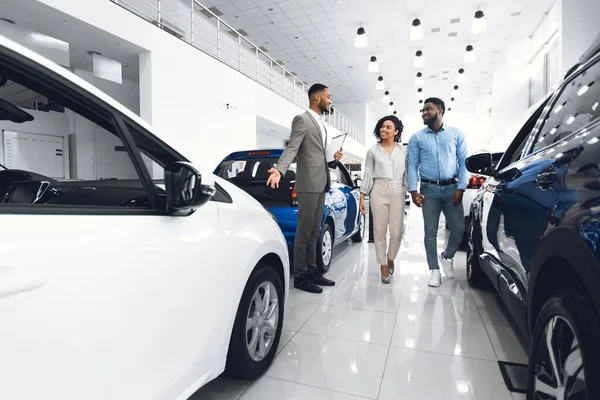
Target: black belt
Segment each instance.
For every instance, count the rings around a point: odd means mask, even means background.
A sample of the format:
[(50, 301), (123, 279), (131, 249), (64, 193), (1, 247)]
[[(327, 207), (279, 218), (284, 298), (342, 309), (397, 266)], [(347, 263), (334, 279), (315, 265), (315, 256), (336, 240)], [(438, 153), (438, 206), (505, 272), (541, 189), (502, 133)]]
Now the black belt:
[(454, 177), (456, 178), (454, 178), (447, 180), (438, 180), (436, 181), (425, 179), (422, 178), (421, 181), (422, 183), (433, 184), (440, 186), (447, 186), (449, 185), (458, 183), (458, 178)]

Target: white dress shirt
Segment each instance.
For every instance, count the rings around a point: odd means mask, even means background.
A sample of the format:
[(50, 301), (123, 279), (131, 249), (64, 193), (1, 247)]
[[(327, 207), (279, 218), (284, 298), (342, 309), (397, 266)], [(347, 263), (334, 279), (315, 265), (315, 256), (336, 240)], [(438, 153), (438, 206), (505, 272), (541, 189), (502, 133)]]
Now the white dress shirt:
[(321, 134), (322, 139), (324, 147), (326, 147), (326, 130), (323, 119), (322, 115), (317, 114), (316, 112), (311, 109), (308, 110), (318, 123), (320, 128)]
[(363, 169), (363, 177), (360, 192), (369, 195), (374, 183), (375, 179), (390, 179), (396, 186), (401, 187), (408, 188), (408, 152), (403, 145), (396, 143), (393, 151), (391, 155), (386, 151), (382, 145), (379, 143), (367, 151), (366, 157)]

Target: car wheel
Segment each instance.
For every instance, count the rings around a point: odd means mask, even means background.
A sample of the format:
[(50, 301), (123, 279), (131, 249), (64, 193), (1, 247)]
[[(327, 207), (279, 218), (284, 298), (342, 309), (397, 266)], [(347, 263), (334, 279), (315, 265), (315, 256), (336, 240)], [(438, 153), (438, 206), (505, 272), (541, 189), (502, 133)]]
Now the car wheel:
[(467, 256), (466, 269), (466, 273), (469, 284), (476, 288), (484, 289), (490, 287), (491, 283), (489, 279), (481, 268), (478, 251), (474, 241), (475, 240), (473, 236), (474, 230), (473, 222), (469, 223), (468, 235)]
[(332, 257), (333, 241), (333, 237), (332, 230), (329, 224), (327, 222), (323, 227), (319, 240), (317, 243), (317, 265), (321, 273), (324, 274), (328, 271), (330, 266)]
[(252, 380), (262, 375), (271, 364), (279, 345), (284, 315), (284, 295), (283, 284), (274, 267), (267, 265), (263, 265), (253, 271), (243, 292), (237, 312), (228, 352), (225, 373), (233, 378)]
[(568, 289), (556, 293), (544, 304), (535, 324), (529, 360), (528, 399), (536, 400), (549, 399), (577, 399), (588, 400), (600, 398), (600, 344), (600, 321), (597, 313), (586, 298), (576, 290)]
[(365, 232), (365, 228), (366, 216), (362, 214), (361, 214), (359, 218), (359, 228), (357, 232), (351, 237), (352, 241), (357, 243), (363, 241)]
[(470, 224), (469, 220), (471, 220), (467, 217), (465, 217), (465, 225), (464, 223), (465, 228), (463, 237), (459, 246), (459, 250), (465, 250), (468, 248), (469, 232), (469, 228)]

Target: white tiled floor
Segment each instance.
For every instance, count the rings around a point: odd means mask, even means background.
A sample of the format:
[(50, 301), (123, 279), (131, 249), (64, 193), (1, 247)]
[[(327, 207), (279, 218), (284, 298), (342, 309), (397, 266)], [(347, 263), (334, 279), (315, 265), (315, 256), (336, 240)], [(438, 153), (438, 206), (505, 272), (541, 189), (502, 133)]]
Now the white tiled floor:
[[(511, 393), (506, 389), (496, 360), (526, 363), (527, 357), (523, 344), (513, 329), (512, 320), (495, 293), (476, 290), (469, 287), (465, 274), (465, 253), (457, 253), (455, 262), (456, 280), (444, 280), (439, 288), (427, 287), (428, 272), (422, 240), (423, 232), (421, 210), (415, 209), (409, 214), (401, 252), (396, 261), (397, 272), (388, 286), (380, 282), (373, 244), (358, 244), (344, 243), (335, 249), (333, 263), (327, 277), (336, 281), (336, 287), (325, 289), (321, 295), (309, 294), (292, 289), (286, 310), (283, 332), (278, 354), (272, 366), (263, 377), (255, 382), (240, 382), (220, 377), (196, 393), (191, 399), (216, 400), (272, 400), (289, 399), (298, 400), (311, 398), (327, 400), (390, 399), (479, 399), (498, 400), (525, 399), (524, 395)], [(440, 234), (439, 248), (443, 247), (444, 237)]]

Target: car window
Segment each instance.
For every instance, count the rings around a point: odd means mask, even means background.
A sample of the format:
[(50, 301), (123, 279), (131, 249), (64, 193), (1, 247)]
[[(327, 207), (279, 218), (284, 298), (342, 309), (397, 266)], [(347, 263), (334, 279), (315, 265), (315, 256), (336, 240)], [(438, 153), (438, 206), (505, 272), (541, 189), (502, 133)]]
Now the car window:
[(550, 98), (548, 98), (542, 102), (521, 126), (513, 141), (509, 146), (502, 156), (498, 164), (497, 170), (501, 170), (510, 165), (516, 162), (530, 153), (532, 143), (536, 130), (540, 123), (540, 118), (546, 108)]
[[(136, 168), (131, 149), (126, 145), (114, 114), (89, 98), (82, 97), (36, 69), (29, 69), (23, 64), (23, 69), (15, 70), (3, 65), (2, 71), (4, 84), (0, 86), (0, 124), (2, 128), (2, 136), (0, 140), (0, 161), (7, 169), (0, 171), (0, 205), (34, 206), (40, 208), (84, 206), (91, 207), (109, 207), (152, 208), (152, 202)], [(52, 82), (52, 90), (47, 85), (48, 80)]]
[(538, 151), (552, 144), (557, 142), (578, 131), (585, 126), (599, 118), (600, 114), (600, 109), (599, 105), (600, 97), (600, 62), (596, 62), (595, 64), (586, 69), (579, 72), (577, 76), (566, 85), (555, 103), (545, 119), (534, 148), (534, 152)]

